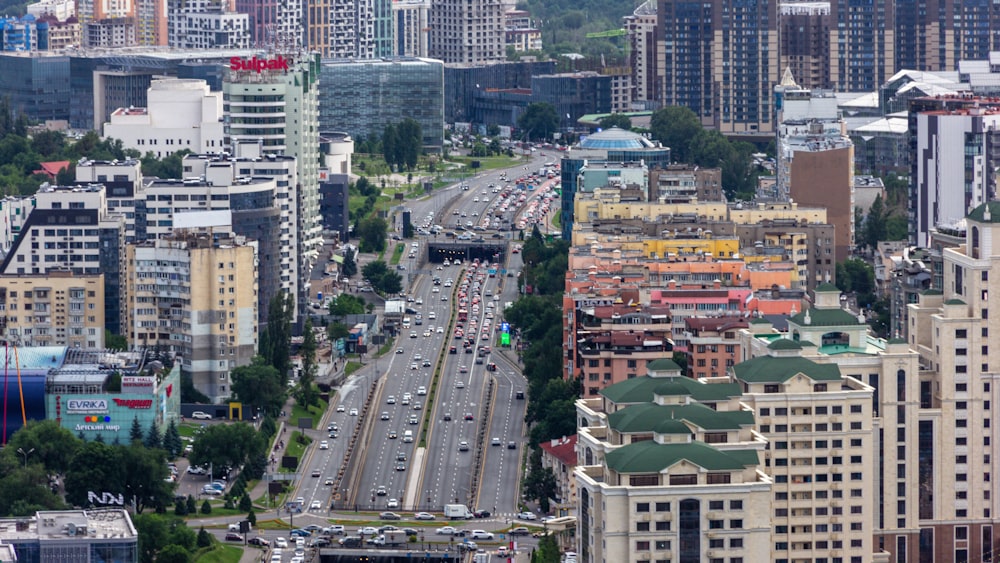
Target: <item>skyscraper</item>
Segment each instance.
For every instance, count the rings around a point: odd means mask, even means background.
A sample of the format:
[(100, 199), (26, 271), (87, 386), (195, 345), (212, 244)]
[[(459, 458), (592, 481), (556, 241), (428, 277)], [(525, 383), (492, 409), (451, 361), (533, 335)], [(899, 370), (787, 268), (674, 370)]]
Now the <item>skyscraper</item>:
[(501, 0), (441, 0), (432, 3), (429, 16), (430, 23), (429, 56), (441, 60), (446, 63), (465, 63), (478, 64), (505, 60), (505, 44), (503, 6)]
[(392, 33), (392, 0), (321, 0), (314, 4), (310, 4), (306, 13), (307, 48), (319, 52), (324, 58), (343, 59), (368, 59), (385, 57), (393, 54)]

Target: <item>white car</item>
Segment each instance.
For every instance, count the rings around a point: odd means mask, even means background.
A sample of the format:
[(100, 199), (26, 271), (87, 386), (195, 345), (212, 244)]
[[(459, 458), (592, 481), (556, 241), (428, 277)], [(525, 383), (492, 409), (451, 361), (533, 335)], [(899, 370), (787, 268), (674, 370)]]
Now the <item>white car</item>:
[(456, 384), (456, 388), (460, 389), (464, 389), (465, 385), (464, 381), (460, 380), (458, 380)]
[(311, 502), (310, 506), (310, 510), (316, 510), (321, 509), (321, 503), (319, 500), (315, 500)]
[(345, 408), (343, 404), (341, 404), (337, 406), (336, 412), (340, 413), (345, 412)]
[(472, 531), (470, 537), (474, 540), (494, 540), (494, 534), (486, 531), (477, 529)]
[(191, 415), (192, 418), (199, 420), (211, 420), (213, 417), (209, 414), (202, 411), (194, 411)]
[(427, 394), (427, 391), (425, 386), (419, 386), (417, 390), (417, 395), (422, 396)]
[(279, 537), (274, 539), (275, 548), (287, 548), (288, 544), (287, 540), (283, 537)]
[(425, 512), (418, 512), (413, 515), (415, 520), (426, 520), (430, 521), (435, 519), (435, 516), (433, 514)]
[(356, 408), (352, 408), (351, 410), (350, 408), (349, 415), (352, 416), (358, 416), (358, 409)]
[(534, 513), (525, 511), (527, 512), (521, 512), (516, 515), (516, 519), (525, 520), (533, 521), (537, 519), (536, 515)]
[(429, 331), (424, 331), (423, 334), (424, 337), (429, 337), (431, 336), (431, 332), (428, 330)]
[(450, 536), (455, 534), (457, 530), (451, 526), (444, 526), (436, 530), (436, 535), (448, 535)]
[(440, 334), (444, 332), (444, 328), (442, 327), (437, 327), (436, 332), (436, 333)]
[(324, 440), (320, 442), (319, 449), (321, 450), (325, 450), (329, 449), (329, 445), (328, 441)]

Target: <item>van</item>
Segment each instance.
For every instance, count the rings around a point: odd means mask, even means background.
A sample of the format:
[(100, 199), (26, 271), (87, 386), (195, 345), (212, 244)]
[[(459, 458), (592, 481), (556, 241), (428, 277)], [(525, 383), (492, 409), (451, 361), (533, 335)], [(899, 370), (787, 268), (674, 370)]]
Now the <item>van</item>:
[(403, 442), (406, 443), (412, 443), (413, 441), (413, 431), (411, 430), (405, 430), (403, 436)]
[(403, 317), (402, 322), (402, 328), (405, 329), (409, 329), (410, 327), (411, 321), (410, 317)]

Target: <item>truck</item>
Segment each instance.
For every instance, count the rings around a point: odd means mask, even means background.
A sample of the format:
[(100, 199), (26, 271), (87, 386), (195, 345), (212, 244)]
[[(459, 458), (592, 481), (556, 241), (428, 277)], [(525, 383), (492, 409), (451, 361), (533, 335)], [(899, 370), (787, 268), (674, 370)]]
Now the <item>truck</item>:
[(451, 519), (471, 519), (474, 515), (465, 504), (446, 504), (444, 507), (444, 517)]
[(402, 530), (386, 530), (383, 535), (384, 541), (383, 546), (396, 546), (405, 545), (408, 541), (408, 536), (406, 532)]

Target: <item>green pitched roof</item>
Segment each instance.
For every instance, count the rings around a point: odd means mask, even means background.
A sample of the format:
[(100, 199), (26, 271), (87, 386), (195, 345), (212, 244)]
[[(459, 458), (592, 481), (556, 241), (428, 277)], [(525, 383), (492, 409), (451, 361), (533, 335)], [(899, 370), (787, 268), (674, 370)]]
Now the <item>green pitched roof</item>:
[(906, 344), (907, 340), (903, 338), (891, 338), (886, 342), (889, 344)]
[(773, 350), (797, 350), (802, 349), (802, 345), (797, 342), (787, 338), (778, 338), (768, 345), (768, 349)]
[[(788, 321), (801, 326), (838, 326), (853, 325), (855, 326), (860, 324), (856, 316), (842, 309), (827, 309), (813, 308), (798, 314), (790, 318)], [(808, 313), (811, 322), (806, 325), (805, 318)]]
[(820, 364), (808, 359), (800, 357), (782, 357), (760, 356), (735, 365), (733, 369), (736, 379), (750, 383), (783, 383), (800, 372), (816, 381), (836, 381), (842, 378), (837, 364)]
[(674, 361), (668, 358), (661, 358), (648, 363), (647, 366), (647, 370), (656, 371), (669, 371), (673, 370), (676, 371), (682, 368)]
[(921, 295), (926, 295), (931, 296), (938, 295), (942, 295), (942, 291), (937, 289), (928, 289), (921, 292)]
[(656, 424), (653, 430), (654, 433), (666, 435), (669, 434), (677, 434), (692, 435), (693, 432), (683, 421), (674, 419), (670, 419), (666, 420), (663, 420)]
[(771, 324), (769, 323), (771, 322), (766, 319), (760, 318), (755, 318), (750, 321), (750, 324)]
[(658, 424), (666, 420), (687, 420), (697, 427), (707, 430), (737, 430), (741, 427), (753, 425), (754, 419), (753, 413), (748, 411), (717, 411), (699, 403), (694, 403), (683, 405), (661, 405), (653, 403), (645, 403), (630, 406), (608, 415), (608, 423), (611, 428), (623, 433), (653, 432)]
[(733, 383), (719, 383), (705, 384), (693, 379), (684, 376), (670, 377), (651, 377), (647, 375), (633, 378), (611, 385), (601, 390), (600, 393), (616, 404), (627, 404), (652, 402), (657, 391), (664, 383), (678, 384), (685, 388), (688, 394), (696, 400), (703, 402), (711, 402), (725, 400), (731, 397), (738, 397), (742, 395), (740, 387)]
[(710, 471), (741, 470), (750, 465), (759, 464), (757, 452), (751, 450), (752, 457), (743, 451), (722, 451), (701, 442), (696, 442), (681, 444), (661, 444), (654, 441), (644, 441), (621, 447), (608, 453), (605, 458), (608, 468), (619, 473), (658, 473), (684, 460)]
[(833, 292), (840, 293), (840, 289), (838, 289), (835, 285), (828, 282), (824, 282), (817, 286), (814, 291), (816, 293), (831, 293)]
[(955, 298), (956, 299), (950, 299), (945, 301), (944, 304), (947, 305), (964, 305), (966, 304), (963, 300)]
[[(968, 219), (978, 222), (993, 223), (1000, 222), (1000, 202), (992, 201), (980, 205), (968, 214)], [(984, 212), (988, 205), (990, 216), (989, 221), (984, 218)]]

